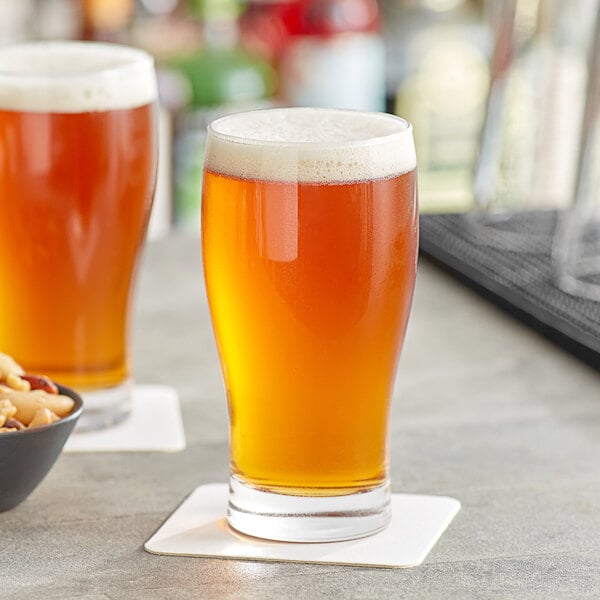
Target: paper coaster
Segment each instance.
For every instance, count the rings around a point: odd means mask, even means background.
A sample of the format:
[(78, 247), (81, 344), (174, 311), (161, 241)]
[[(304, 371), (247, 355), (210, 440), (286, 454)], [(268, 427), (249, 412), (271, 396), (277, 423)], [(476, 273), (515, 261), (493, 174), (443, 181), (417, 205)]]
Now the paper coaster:
[(111, 452), (134, 451), (179, 451), (185, 448), (185, 437), (177, 392), (171, 387), (159, 385), (136, 385), (133, 392), (132, 411), (128, 418), (115, 426), (102, 430), (87, 432), (74, 432), (66, 442), (65, 452)]
[(460, 501), (449, 497), (403, 494), (392, 494), (392, 520), (384, 531), (365, 538), (341, 542), (313, 543), (295, 543), (273, 542), (246, 536), (230, 529), (225, 520), (228, 492), (227, 484), (207, 484), (195, 489), (144, 546), (146, 551), (157, 554), (229, 558), (312, 563), (324, 563), (378, 567), (407, 567), (420, 565), (460, 509)]

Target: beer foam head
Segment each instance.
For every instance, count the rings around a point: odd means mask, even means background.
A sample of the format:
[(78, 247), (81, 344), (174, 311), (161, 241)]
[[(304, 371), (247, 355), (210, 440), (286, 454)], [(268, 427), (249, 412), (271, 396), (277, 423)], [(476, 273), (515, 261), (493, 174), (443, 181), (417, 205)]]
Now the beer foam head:
[(416, 157), (410, 124), (394, 115), (333, 109), (307, 108), (282, 108), (261, 110), (235, 114), (218, 119), (210, 124), (206, 158), (206, 169), (216, 172), (247, 179), (259, 179), (277, 181), (298, 181), (320, 183), (348, 182), (384, 178), (402, 174), (416, 168)]
[(143, 51), (119, 45), (91, 42), (60, 41), (56, 42), (36, 42), (0, 47), (0, 110), (16, 110), (28, 112), (48, 112), (77, 113), (132, 108), (153, 102), (157, 96), (157, 86), (152, 57)]

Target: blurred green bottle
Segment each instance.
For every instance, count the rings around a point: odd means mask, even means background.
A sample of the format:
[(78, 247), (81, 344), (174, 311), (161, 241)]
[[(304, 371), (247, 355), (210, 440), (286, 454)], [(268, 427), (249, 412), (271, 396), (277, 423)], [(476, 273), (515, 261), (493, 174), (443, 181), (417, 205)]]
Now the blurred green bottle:
[(244, 4), (238, 0), (191, 0), (190, 8), (203, 24), (203, 47), (199, 52), (181, 61), (178, 66), (189, 82), (191, 91), (190, 104), (193, 108), (204, 107), (214, 107), (251, 102), (270, 96), (274, 88), (274, 75), (272, 67), (260, 57), (251, 53), (240, 44), (238, 20), (244, 8)]
[(200, 50), (191, 55), (173, 61), (173, 66), (187, 84), (188, 104), (176, 119), (175, 146), (175, 221), (178, 226), (199, 232), (199, 221), (203, 163), (206, 134), (206, 127), (211, 120), (225, 114), (266, 106), (275, 89), (276, 77), (274, 69), (266, 60), (244, 48), (240, 42), (239, 29), (239, 18), (246, 6), (238, 0), (191, 0), (189, 6), (191, 12), (203, 24), (203, 42)]

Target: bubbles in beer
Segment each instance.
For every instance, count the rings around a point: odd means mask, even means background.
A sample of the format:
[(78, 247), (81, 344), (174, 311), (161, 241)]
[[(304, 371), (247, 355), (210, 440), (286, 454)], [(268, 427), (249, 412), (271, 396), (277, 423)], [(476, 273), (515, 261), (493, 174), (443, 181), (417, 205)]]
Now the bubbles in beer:
[(377, 179), (399, 175), (416, 168), (416, 158), (410, 124), (392, 115), (331, 109), (305, 108), (281, 109), (256, 111), (228, 116), (214, 122), (207, 152), (207, 169), (242, 178), (294, 182), (335, 183)]
[(95, 43), (54, 41), (50, 42), (33, 42), (0, 48), (0, 110), (16, 110), (29, 112), (78, 113), (134, 108), (152, 103), (157, 98), (157, 87), (152, 58), (143, 51), (119, 45)]

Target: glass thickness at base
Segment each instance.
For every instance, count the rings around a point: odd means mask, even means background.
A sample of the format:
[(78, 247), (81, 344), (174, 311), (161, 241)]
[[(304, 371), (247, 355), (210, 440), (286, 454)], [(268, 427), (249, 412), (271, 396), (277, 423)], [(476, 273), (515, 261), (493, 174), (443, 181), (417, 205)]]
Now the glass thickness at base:
[(341, 541), (364, 537), (382, 530), (388, 525), (391, 517), (390, 501), (391, 490), (389, 481), (372, 489), (352, 494), (344, 494), (336, 496), (309, 496), (287, 495), (251, 487), (233, 475), (230, 479), (230, 489), (227, 520), (232, 528), (247, 535), (276, 541), (299, 542), (328, 542)]
[(91, 390), (80, 392), (83, 400), (83, 412), (76, 426), (75, 432), (85, 432), (103, 429), (114, 426), (126, 419), (131, 414), (132, 404), (133, 382), (130, 378), (118, 386), (96, 390)]

